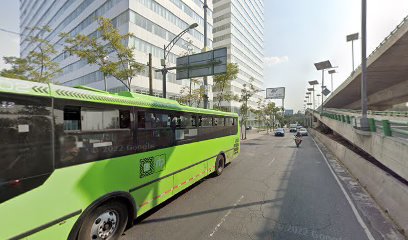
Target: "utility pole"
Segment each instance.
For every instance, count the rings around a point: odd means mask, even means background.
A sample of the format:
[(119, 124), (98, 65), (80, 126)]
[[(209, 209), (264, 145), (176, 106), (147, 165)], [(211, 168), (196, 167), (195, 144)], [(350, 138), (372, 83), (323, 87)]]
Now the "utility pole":
[(367, 74), (366, 70), (367, 70), (366, 48), (367, 35), (366, 30), (367, 6), (367, 2), (366, 0), (362, 0), (362, 24), (361, 28), (362, 36), (361, 35), (362, 42), (362, 61), (361, 68), (362, 66), (361, 83), (361, 98), (362, 112), (361, 125), (360, 125), (362, 130), (368, 131), (368, 125), (367, 112), (368, 108), (367, 89)]
[[(203, 52), (207, 51), (207, 11), (208, 9), (207, 0), (204, 0), (203, 8), (204, 10), (204, 45)], [(208, 80), (206, 75), (203, 79), (204, 86), (204, 90), (205, 92), (203, 101), (204, 105), (204, 109), (207, 109), (208, 107)]]
[(322, 100), (321, 111), (321, 115), (323, 115), (323, 110), (324, 96), (323, 92), (324, 88), (324, 69), (322, 69), (322, 85), (321, 87), (322, 91), (321, 89), (322, 93)]
[(152, 96), (153, 96), (153, 76), (152, 59), (152, 55), (153, 54), (149, 53), (149, 60), (148, 64), (149, 70), (148, 69), (149, 73), (149, 95)]

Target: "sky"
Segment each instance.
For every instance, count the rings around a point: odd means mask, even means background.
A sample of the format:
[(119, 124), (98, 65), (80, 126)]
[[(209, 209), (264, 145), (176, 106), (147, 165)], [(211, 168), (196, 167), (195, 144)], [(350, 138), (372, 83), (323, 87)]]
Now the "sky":
[[(350, 74), (352, 70), (352, 64), (351, 43), (346, 42), (346, 35), (361, 31), (361, 0), (288, 0), (284, 1), (278, 0), (264, 0), (265, 14), (265, 87), (286, 87), (285, 108), (289, 109), (302, 110), (308, 84), (308, 81), (317, 80), (321, 83), (322, 73), (314, 68), (313, 63), (330, 60), (333, 66), (337, 66), (338, 73), (333, 75), (334, 83), (334, 88), (340, 85)], [(408, 0), (367, 0), (367, 57), (408, 14)], [(357, 40), (354, 45), (356, 68), (361, 62), (361, 41)], [(327, 73), (325, 79), (325, 85), (331, 88), (330, 77)], [(277, 104), (281, 104), (280, 99)]]
[[(350, 74), (352, 70), (351, 53), (351, 44), (346, 42), (346, 35), (361, 31), (361, 0), (264, 0), (265, 14), (265, 73), (265, 87), (286, 87), (285, 109), (303, 110), (303, 102), (308, 85), (308, 81), (315, 80), (321, 81), (321, 73), (316, 70), (313, 63), (326, 60), (330, 60), (333, 66), (337, 66), (338, 73), (334, 75), (334, 88), (340, 85)], [(371, 53), (379, 44), (408, 14), (408, 0), (367, 0), (367, 56)], [(19, 32), (19, 0), (0, 0), (0, 28)], [(19, 54), (19, 39), (16, 35), (0, 31), (0, 58)], [(355, 67), (361, 63), (361, 43), (358, 39), (355, 43)], [(4, 63), (0, 60), (0, 69), (5, 67)], [(325, 75), (327, 83), (331, 76)], [(281, 101), (276, 101), (279, 106)]]

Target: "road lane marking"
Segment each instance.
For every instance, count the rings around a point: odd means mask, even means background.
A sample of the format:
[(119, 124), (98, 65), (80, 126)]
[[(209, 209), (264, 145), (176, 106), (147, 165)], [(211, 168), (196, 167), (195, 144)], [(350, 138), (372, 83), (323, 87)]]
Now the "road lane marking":
[(360, 215), (350, 197), (346, 191), (335, 173), (330, 165), (328, 160), (314, 139), (313, 137), (312, 139), (316, 146), (323, 157), (330, 171), (334, 177), (337, 183), (341, 189), (347, 200), (353, 212), (357, 219), (357, 220), (363, 229), (365, 233), (369, 240), (375, 240), (375, 239), (372, 235), (367, 226), (362, 219), (361, 215)]
[(213, 236), (219, 228), (226, 220), (226, 218), (230, 215), (232, 211), (244, 197), (243, 194), (233, 205), (233, 206), (224, 216), (221, 220), (216, 226), (213, 231), (209, 236), (212, 237), (213, 237)]
[(272, 166), (271, 165), (275, 160), (275, 158), (273, 158), (271, 162), (268, 163), (268, 166)]

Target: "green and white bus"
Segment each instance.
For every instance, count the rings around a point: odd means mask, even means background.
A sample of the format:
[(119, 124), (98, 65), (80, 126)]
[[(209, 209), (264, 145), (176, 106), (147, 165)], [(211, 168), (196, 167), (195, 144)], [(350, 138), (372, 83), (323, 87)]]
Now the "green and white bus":
[(220, 175), (225, 165), (239, 155), (240, 147), (238, 116), (232, 113), (196, 108), (180, 105), (176, 101), (128, 92), (113, 94), (85, 87), (76, 88), (11, 79), (0, 78), (0, 239), (39, 239), (43, 240), (76, 239), (117, 239), (133, 220), (209, 174)]

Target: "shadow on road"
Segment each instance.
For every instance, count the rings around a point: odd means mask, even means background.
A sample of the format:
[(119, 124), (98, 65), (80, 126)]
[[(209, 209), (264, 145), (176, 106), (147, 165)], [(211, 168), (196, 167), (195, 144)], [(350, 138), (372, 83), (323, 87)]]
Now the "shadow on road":
[(159, 222), (168, 221), (184, 218), (192, 217), (211, 213), (225, 211), (232, 209), (246, 208), (247, 207), (253, 206), (266, 204), (270, 203), (274, 203), (279, 201), (282, 199), (273, 199), (271, 200), (261, 201), (248, 203), (244, 204), (239, 204), (235, 206), (231, 206), (219, 208), (211, 209), (203, 211), (192, 213), (179, 215), (168, 217), (156, 219), (146, 220), (138, 224), (146, 224)]
[(278, 194), (275, 198), (280, 199), (280, 207), (278, 211), (272, 208), (263, 208), (264, 216), (273, 216), (270, 220), (266, 221), (262, 230), (257, 233), (256, 238), (261, 239), (277, 239), (281, 240), (302, 239), (306, 240), (325, 239), (335, 240), (342, 239), (367, 239), (356, 220), (343, 195), (326, 165), (321, 164), (322, 157), (314, 145), (312, 139), (304, 139), (300, 148), (292, 145), (285, 148), (292, 148), (293, 153), (282, 173)]
[(260, 145), (262, 144), (251, 142), (242, 142), (241, 145)]

